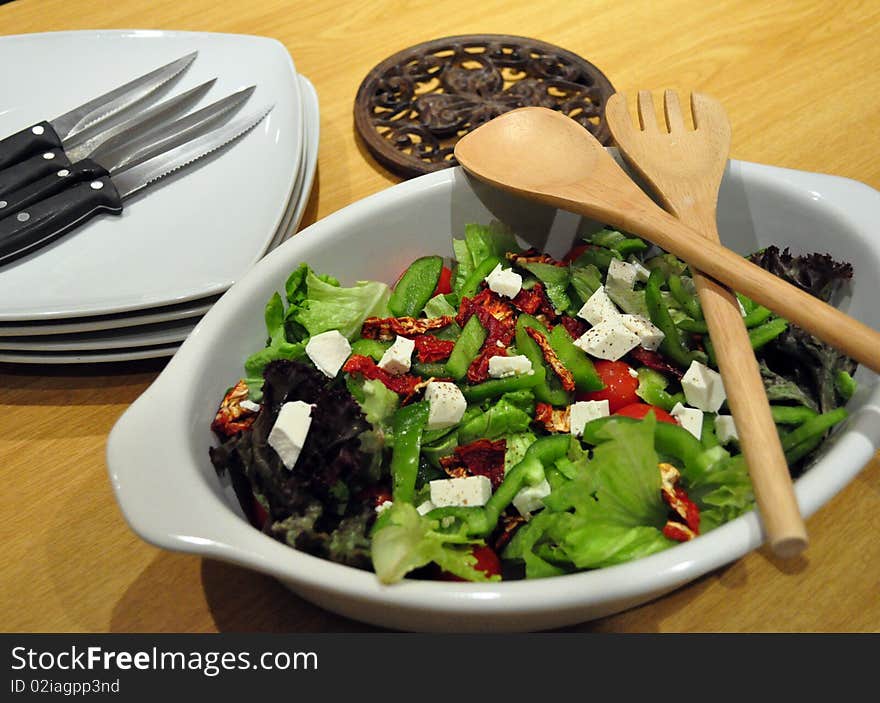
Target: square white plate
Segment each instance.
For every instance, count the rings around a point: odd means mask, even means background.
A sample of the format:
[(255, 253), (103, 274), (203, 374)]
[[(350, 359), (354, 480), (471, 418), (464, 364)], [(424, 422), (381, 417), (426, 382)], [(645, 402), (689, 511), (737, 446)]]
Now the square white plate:
[(129, 201), (120, 217), (102, 216), (35, 253), (0, 269), (0, 321), (46, 320), (78, 316), (111, 314), (187, 301), (223, 292), (263, 255), (283, 221), (296, 178), (302, 146), (302, 99), (294, 65), (285, 47), (275, 40), (254, 36), (140, 30), (104, 30), (23, 35), (0, 38), (0, 65), (7, 67), (0, 78), (0, 135), (8, 135), (35, 121), (54, 118), (97, 95), (196, 49), (199, 56), (167, 94), (176, 94), (216, 76), (216, 83), (202, 102), (207, 103), (252, 84), (258, 87), (239, 115), (249, 114), (264, 105), (274, 104), (273, 110), (256, 128), (215, 157), (207, 159), (166, 183), (153, 185), (143, 196)]

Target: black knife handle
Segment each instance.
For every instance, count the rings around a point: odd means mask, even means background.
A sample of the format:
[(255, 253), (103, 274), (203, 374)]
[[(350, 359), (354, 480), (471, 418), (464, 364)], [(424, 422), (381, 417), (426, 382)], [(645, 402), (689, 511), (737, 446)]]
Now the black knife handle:
[(45, 176), (70, 166), (70, 161), (61, 149), (52, 149), (40, 153), (0, 171), (0, 198), (33, 182)]
[(108, 176), (73, 185), (60, 193), (7, 217), (0, 222), (0, 264), (5, 264), (19, 257), (30, 253), (83, 224), (100, 212), (122, 213), (122, 202), (118, 192)]
[(48, 198), (60, 192), (74, 184), (87, 180), (94, 180), (109, 175), (106, 169), (90, 159), (84, 159), (52, 173), (22, 188), (0, 197), (0, 220), (25, 208), (35, 203)]
[(55, 149), (62, 149), (62, 141), (50, 123), (44, 121), (0, 140), (0, 169), (4, 169), (33, 155)]

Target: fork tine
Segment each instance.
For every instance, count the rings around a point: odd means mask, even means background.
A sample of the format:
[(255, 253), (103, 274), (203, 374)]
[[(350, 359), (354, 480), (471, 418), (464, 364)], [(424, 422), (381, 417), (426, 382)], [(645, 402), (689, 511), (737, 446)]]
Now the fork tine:
[(666, 90), (664, 93), (664, 110), (668, 129), (670, 134), (678, 133), (685, 130), (684, 120), (678, 96), (676, 92), (672, 90)]
[(641, 129), (646, 132), (655, 132), (659, 131), (652, 95), (650, 91), (639, 91), (637, 99), (638, 114)]
[(695, 130), (708, 129), (721, 138), (729, 142), (731, 129), (727, 114), (722, 105), (717, 100), (703, 93), (694, 92), (691, 96), (691, 109)]
[(632, 139), (633, 133), (638, 131), (634, 122), (629, 112), (627, 98), (625, 94), (620, 92), (616, 92), (607, 99), (605, 105), (605, 119), (610, 129), (615, 140), (619, 137), (623, 139)]

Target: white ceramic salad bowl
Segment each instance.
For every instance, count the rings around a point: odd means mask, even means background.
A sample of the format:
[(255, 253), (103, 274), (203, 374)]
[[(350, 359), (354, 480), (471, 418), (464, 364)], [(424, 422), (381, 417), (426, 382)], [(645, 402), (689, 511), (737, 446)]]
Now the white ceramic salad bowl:
[[(431, 253), (451, 256), (451, 236), (461, 236), (465, 223), (499, 219), (511, 225), (528, 242), (558, 256), (567, 250), (585, 223), (571, 214), (540, 207), (487, 187), (454, 168), (410, 180), (354, 204), (310, 226), (259, 262), (212, 307), (151, 387), (126, 411), (110, 435), (107, 453), (110, 478), (126, 521), (141, 538), (162, 548), (224, 560), (273, 575), (304, 598), (345, 616), (390, 628), (423, 631), (523, 631), (559, 627), (607, 615), (656, 598), (759, 547), (764, 540), (760, 520), (753, 512), (687, 543), (624, 565), (545, 579), (476, 584), (409, 580), (387, 587), (375, 575), (301, 553), (257, 531), (244, 518), (231, 491), (221, 483), (208, 457), (208, 447), (217, 443), (209, 427), (224, 391), (242, 375), (244, 358), (264, 344), (263, 305), (301, 261), (340, 279), (345, 286), (366, 278), (391, 282), (416, 257)], [(880, 274), (880, 242), (873, 236), (880, 194), (864, 184), (841, 178), (732, 161), (722, 187), (718, 221), (724, 243), (743, 253), (767, 244), (790, 246), (795, 252), (824, 251), (854, 264), (855, 278), (839, 306), (868, 324), (880, 328), (880, 311), (875, 303), (875, 286)], [(858, 370), (859, 391), (849, 404), (850, 417), (795, 487), (805, 517), (817, 511), (859, 472), (880, 445), (880, 393), (874, 373)]]

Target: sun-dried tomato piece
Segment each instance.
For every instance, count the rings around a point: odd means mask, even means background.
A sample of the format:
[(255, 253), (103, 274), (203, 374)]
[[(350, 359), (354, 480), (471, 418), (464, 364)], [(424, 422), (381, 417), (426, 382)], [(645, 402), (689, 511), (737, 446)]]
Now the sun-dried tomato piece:
[(476, 315), (486, 332), (486, 338), (477, 356), (468, 368), (467, 377), (471, 383), (478, 383), (487, 380), (489, 359), (495, 356), (506, 355), (506, 348), (512, 341), (515, 333), (516, 313), (512, 305), (490, 290), (486, 288), (471, 299), (463, 298), (456, 322), (461, 326), (465, 325), (472, 315)]
[(690, 540), (697, 536), (697, 534), (686, 526), (678, 522), (670, 520), (666, 524), (662, 530), (663, 534), (669, 539), (680, 542), (685, 542)]
[(225, 439), (250, 428), (256, 418), (257, 412), (253, 410), (241, 407), (241, 402), (248, 399), (248, 387), (246, 382), (242, 379), (228, 391), (222, 400), (211, 426), (213, 431)]
[(515, 314), (513, 307), (490, 289), (485, 288), (472, 298), (462, 298), (458, 314), (454, 321), (463, 328), (472, 315), (476, 314), (484, 327), (488, 326), (490, 318), (500, 321), (504, 321), (513, 318)]
[(525, 331), (536, 343), (539, 347), (545, 360), (559, 379), (562, 387), (567, 391), (572, 392), (575, 390), (575, 382), (572, 373), (566, 368), (552, 348), (545, 335), (538, 330), (530, 327), (525, 327)]
[(456, 447), (453, 454), (440, 460), (441, 465), (450, 476), (460, 476), (460, 470), (464, 469), (469, 475), (481, 475), (489, 478), (494, 489), (498, 488), (504, 479), (506, 443), (505, 439), (493, 441), (486, 439), (480, 439), (465, 445)]
[(358, 374), (368, 379), (377, 379), (390, 390), (401, 396), (403, 404), (405, 403), (427, 384), (420, 377), (409, 374), (393, 375), (380, 368), (372, 358), (362, 355), (352, 354), (341, 369), (349, 374)]
[(534, 419), (537, 423), (541, 424), (546, 431), (553, 433), (566, 433), (570, 432), (570, 412), (569, 407), (559, 409), (555, 408), (550, 404), (545, 402), (537, 402), (535, 406)]
[(494, 537), (493, 546), (496, 552), (501, 552), (510, 541), (518, 528), (527, 522), (526, 518), (519, 514), (505, 513), (500, 516), (500, 530), (496, 531)]
[(664, 501), (681, 521), (683, 521), (694, 535), (699, 535), (700, 514), (698, 506), (690, 500), (685, 490), (677, 485), (680, 477), (679, 471), (672, 465), (662, 461), (658, 466), (661, 474), (661, 494)]
[(685, 373), (682, 370), (668, 361), (658, 352), (645, 349), (639, 346), (630, 351), (628, 355), (635, 361), (642, 365), (662, 373), (667, 373), (672, 375), (680, 381)]
[(505, 341), (498, 340), (498, 342), (491, 344), (484, 344), (477, 356), (471, 363), (467, 371), (466, 377), (470, 383), (479, 383), (485, 381), (489, 378), (489, 362), (491, 358), (498, 356), (507, 356), (506, 347), (512, 338)]
[(449, 326), (454, 320), (452, 315), (430, 318), (396, 317), (385, 318), (369, 317), (364, 321), (361, 334), (365, 338), (376, 339), (385, 341), (394, 339), (397, 335), (410, 338)]
[(538, 263), (543, 263), (563, 267), (567, 266), (566, 262), (559, 261), (553, 258), (548, 254), (539, 252), (537, 249), (531, 248), (521, 253), (509, 252), (505, 254), (507, 260), (515, 264)]
[(577, 339), (583, 335), (588, 330), (588, 326), (586, 323), (571, 316), (562, 315), (557, 323), (562, 325), (573, 339)]
[(420, 335), (414, 338), (415, 346), (417, 357), (420, 362), (426, 363), (443, 361), (449, 357), (456, 343), (451, 340), (441, 340), (432, 335)]
[(555, 309), (546, 294), (544, 287), (540, 282), (536, 282), (530, 289), (523, 288), (511, 301), (512, 305), (521, 312), (532, 315), (541, 314), (546, 314), (551, 317), (555, 317)]

